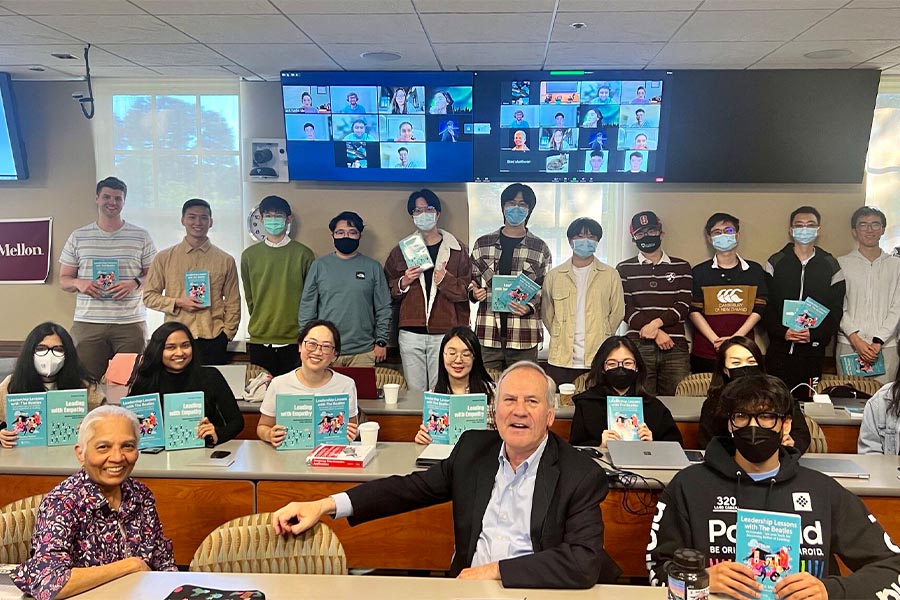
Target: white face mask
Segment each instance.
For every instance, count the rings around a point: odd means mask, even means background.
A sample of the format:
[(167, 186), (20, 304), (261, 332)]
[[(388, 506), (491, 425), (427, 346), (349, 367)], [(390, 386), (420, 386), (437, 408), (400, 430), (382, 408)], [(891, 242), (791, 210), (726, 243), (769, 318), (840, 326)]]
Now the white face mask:
[(41, 376), (47, 378), (55, 376), (61, 369), (65, 362), (65, 356), (60, 357), (56, 356), (50, 351), (46, 355), (42, 356), (35, 354), (33, 358), (35, 369)]
[(431, 231), (436, 225), (437, 218), (436, 213), (421, 213), (423, 214), (413, 216), (413, 222), (418, 229), (422, 231)]

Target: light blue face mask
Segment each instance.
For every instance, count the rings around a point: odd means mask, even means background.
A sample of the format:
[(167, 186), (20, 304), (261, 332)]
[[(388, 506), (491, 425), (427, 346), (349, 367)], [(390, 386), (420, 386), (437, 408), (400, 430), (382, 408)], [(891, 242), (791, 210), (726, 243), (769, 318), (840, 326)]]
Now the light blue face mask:
[(720, 234), (711, 237), (711, 243), (715, 250), (722, 252), (730, 251), (737, 246), (736, 234)]
[(431, 231), (436, 225), (437, 216), (436, 213), (423, 213), (418, 215), (413, 215), (413, 221), (418, 230), (425, 231)]
[(818, 232), (818, 227), (796, 227), (791, 229), (791, 235), (795, 242), (802, 245), (806, 245), (812, 243), (817, 238)]
[(598, 241), (588, 238), (576, 238), (572, 241), (572, 245), (574, 254), (581, 258), (586, 258), (594, 255), (598, 246)]
[(504, 213), (506, 220), (509, 225), (516, 226), (520, 225), (525, 221), (528, 215), (528, 209), (518, 206), (512, 206), (504, 209)]
[(275, 236), (282, 234), (284, 232), (286, 225), (286, 218), (279, 216), (263, 216), (263, 224), (265, 229), (268, 234)]

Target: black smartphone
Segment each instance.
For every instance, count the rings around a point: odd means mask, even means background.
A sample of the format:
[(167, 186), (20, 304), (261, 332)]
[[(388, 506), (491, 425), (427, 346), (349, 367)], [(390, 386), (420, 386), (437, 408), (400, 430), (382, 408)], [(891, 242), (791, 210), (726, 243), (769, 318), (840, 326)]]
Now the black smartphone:
[(685, 450), (685, 453), (690, 463), (699, 463), (704, 461), (704, 456), (702, 452), (698, 450)]
[(215, 459), (221, 459), (226, 457), (230, 455), (231, 453), (230, 451), (220, 450), (216, 450), (211, 453), (210, 458)]
[(140, 453), (145, 454), (158, 454), (162, 452), (165, 448), (163, 447), (156, 447), (154, 448), (147, 448), (140, 451)]

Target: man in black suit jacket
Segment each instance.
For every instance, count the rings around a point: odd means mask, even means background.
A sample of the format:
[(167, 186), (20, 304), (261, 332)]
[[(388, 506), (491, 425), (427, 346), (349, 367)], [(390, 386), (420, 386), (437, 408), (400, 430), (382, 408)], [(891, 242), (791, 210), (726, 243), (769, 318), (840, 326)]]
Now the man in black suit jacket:
[[(594, 461), (578, 452), (549, 430), (554, 420), (553, 401), (555, 383), (535, 363), (521, 362), (511, 366), (501, 377), (495, 398), (497, 431), (468, 431), (460, 439), (449, 458), (425, 471), (368, 482), (340, 494), (314, 502), (290, 504), (276, 512), (272, 519), (276, 532), (298, 534), (315, 524), (322, 515), (349, 516), (351, 525), (453, 500), (455, 553), (449, 574), (462, 578), (500, 579), (505, 587), (546, 588), (588, 588), (599, 582), (614, 581), (620, 571), (603, 549), (603, 523), (599, 506), (609, 490), (604, 472)], [(531, 507), (524, 549), (522, 535), (516, 536), (516, 510), (508, 510), (511, 495), (525, 484), (531, 474), (533, 493), (523, 500)], [(508, 550), (513, 556), (497, 554)]]

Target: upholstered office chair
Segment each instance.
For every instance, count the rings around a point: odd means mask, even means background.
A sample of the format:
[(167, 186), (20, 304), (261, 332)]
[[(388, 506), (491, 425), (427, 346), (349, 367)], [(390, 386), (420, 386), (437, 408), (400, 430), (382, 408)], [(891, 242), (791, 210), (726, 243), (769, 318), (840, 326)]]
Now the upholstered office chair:
[(31, 549), (31, 540), (38, 508), (44, 496), (43, 494), (37, 494), (0, 507), (0, 564), (18, 564), (29, 558)]
[(828, 453), (828, 448), (827, 441), (824, 433), (820, 426), (812, 419), (807, 416), (803, 416), (806, 422), (810, 433), (811, 442), (807, 452), (814, 453)]
[(712, 377), (712, 373), (697, 373), (686, 376), (677, 386), (675, 396), (694, 396), (705, 397), (710, 386)]
[(499, 382), (500, 377), (504, 370), (487, 368), (488, 373), (493, 380), (495, 385)]
[(586, 388), (586, 382), (589, 375), (589, 371), (588, 373), (584, 373), (578, 376), (573, 382), (575, 386), (576, 390), (576, 394), (584, 392)]
[(821, 377), (819, 383), (817, 390), (820, 391), (832, 386), (843, 385), (849, 385), (871, 396), (875, 394), (884, 384), (876, 378), (868, 377), (837, 375), (826, 374)]
[(408, 389), (406, 381), (401, 371), (387, 367), (375, 366), (376, 380), (376, 387), (379, 389), (383, 389), (384, 384), (392, 383), (393, 384), (400, 384), (400, 390), (406, 390)]
[(208, 535), (195, 553), (190, 565), (190, 571), (211, 572), (264, 573), (289, 574), (347, 574), (346, 555), (338, 538), (328, 526), (321, 522), (299, 536), (277, 536), (272, 526), (272, 513), (259, 513), (234, 519), (220, 526)]

